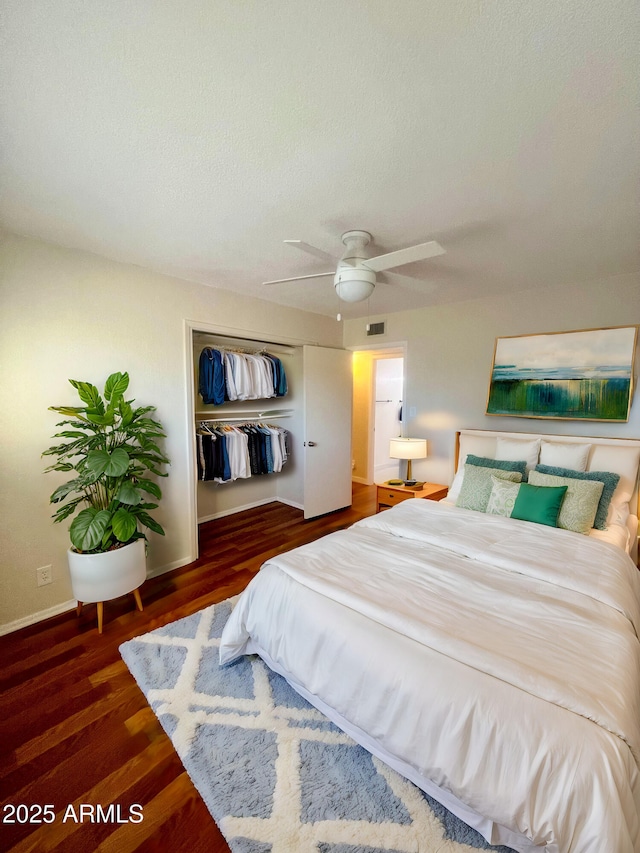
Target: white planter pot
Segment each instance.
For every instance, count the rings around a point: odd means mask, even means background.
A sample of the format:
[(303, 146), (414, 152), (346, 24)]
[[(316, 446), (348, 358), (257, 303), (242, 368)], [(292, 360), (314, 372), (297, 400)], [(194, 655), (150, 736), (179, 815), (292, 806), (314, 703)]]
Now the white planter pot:
[(128, 545), (115, 550), (96, 554), (81, 554), (69, 549), (68, 554), (68, 561), (74, 597), (80, 602), (87, 603), (107, 601), (131, 592), (141, 586), (146, 578), (146, 566), (145, 539), (138, 539)]

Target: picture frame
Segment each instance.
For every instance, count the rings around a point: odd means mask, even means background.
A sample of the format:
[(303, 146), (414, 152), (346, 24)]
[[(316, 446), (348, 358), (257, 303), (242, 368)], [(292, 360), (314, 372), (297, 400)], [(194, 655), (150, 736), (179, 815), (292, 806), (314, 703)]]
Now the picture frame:
[(638, 325), (625, 326), (496, 338), (485, 414), (495, 416), (622, 422), (628, 422), (634, 387), (635, 356), (638, 336)]

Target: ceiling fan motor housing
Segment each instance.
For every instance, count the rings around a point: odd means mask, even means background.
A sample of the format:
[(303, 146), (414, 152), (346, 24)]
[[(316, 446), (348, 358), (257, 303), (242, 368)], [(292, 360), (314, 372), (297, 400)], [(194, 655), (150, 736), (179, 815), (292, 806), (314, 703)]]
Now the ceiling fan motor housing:
[(346, 247), (338, 266), (334, 280), (334, 285), (339, 298), (344, 301), (354, 303), (367, 299), (374, 290), (376, 282), (376, 273), (361, 264), (369, 257), (366, 248), (372, 238), (368, 232), (360, 230), (346, 231), (342, 236), (342, 241)]

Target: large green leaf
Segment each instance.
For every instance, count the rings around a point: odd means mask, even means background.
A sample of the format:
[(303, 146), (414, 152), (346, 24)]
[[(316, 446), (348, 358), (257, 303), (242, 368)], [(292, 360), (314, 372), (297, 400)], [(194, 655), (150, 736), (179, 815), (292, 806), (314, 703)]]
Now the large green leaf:
[(122, 507), (113, 514), (112, 525), (114, 534), (120, 542), (127, 542), (135, 534), (137, 527), (137, 518), (129, 512), (126, 508)]
[(54, 470), (65, 472), (69, 471), (74, 470), (74, 466), (70, 463), (58, 462), (48, 467), (44, 470), (47, 472)]
[(92, 423), (103, 426), (110, 426), (114, 424), (115, 420), (115, 414), (113, 410), (104, 411), (90, 410), (92, 411), (87, 410), (87, 419)]
[(121, 429), (125, 429), (131, 424), (133, 417), (133, 411), (131, 406), (128, 402), (121, 398), (119, 402), (119, 406), (120, 414), (122, 419), (121, 424)]
[(80, 439), (75, 441), (65, 443), (51, 447), (44, 451), (42, 455), (56, 455), (60, 457), (70, 457), (77, 456), (91, 449), (95, 441), (95, 437), (84, 436)]
[(165, 535), (165, 531), (148, 513), (141, 511), (136, 513), (138, 519), (142, 524), (150, 529), (155, 532), (161, 535)]
[(135, 459), (147, 468), (149, 468), (153, 465), (157, 465), (169, 462), (168, 458), (160, 454), (141, 452), (135, 453)]
[(142, 414), (149, 410), (155, 410), (155, 407), (150, 407), (146, 410), (136, 409), (133, 414), (134, 426), (139, 429), (144, 429), (146, 432), (150, 430), (159, 430), (161, 435), (163, 427), (160, 422), (151, 418), (142, 417)]
[(144, 499), (141, 490), (134, 485), (134, 484), (127, 480), (121, 484), (115, 495), (116, 500), (127, 505), (136, 505), (141, 503)]
[(50, 503), (58, 503), (66, 498), (71, 493), (82, 488), (83, 484), (80, 478), (75, 478), (58, 487), (50, 497)]
[(113, 401), (114, 404), (125, 392), (129, 384), (129, 377), (128, 373), (117, 372), (110, 375), (107, 380), (104, 387), (104, 395), (107, 401)]
[(79, 504), (84, 500), (83, 495), (74, 499), (57, 510), (53, 515), (54, 523), (58, 523), (65, 519), (73, 513)]
[(78, 430), (67, 430), (55, 434), (54, 437), (61, 437), (77, 439), (88, 439), (89, 437), (86, 433)]
[(69, 417), (74, 417), (86, 421), (86, 419), (83, 414), (87, 409), (84, 407), (73, 407), (65, 406), (57, 407), (51, 406), (48, 410), (55, 411)]
[(99, 475), (104, 473), (108, 476), (114, 477), (118, 477), (122, 475), (127, 471), (129, 464), (129, 455), (121, 448), (117, 448), (111, 452), (104, 450), (93, 450), (88, 453), (86, 463), (88, 468), (95, 473)]
[(143, 490), (157, 498), (160, 499), (162, 495), (160, 487), (154, 482), (150, 480), (142, 478), (137, 480), (136, 484), (138, 488)]
[(80, 551), (90, 551), (95, 549), (101, 542), (105, 530), (111, 519), (111, 513), (107, 510), (97, 510), (91, 506), (79, 512), (70, 527), (70, 538), (75, 548)]
[(81, 423), (78, 423), (77, 416), (76, 419), (66, 419), (59, 422), (55, 426), (60, 427), (66, 425), (71, 425), (75, 428), (78, 428), (83, 430), (87, 430), (94, 434), (98, 432), (100, 428), (86, 420), (86, 418), (80, 417)]
[(163, 456), (162, 451), (158, 445), (148, 438), (143, 435), (139, 435), (138, 439), (140, 446), (145, 452), (152, 453), (156, 454), (161, 457)]
[(91, 383), (75, 380), (69, 380), (70, 384), (77, 390), (82, 401), (90, 408), (99, 408), (104, 406), (101, 396), (96, 386), (92, 385)]

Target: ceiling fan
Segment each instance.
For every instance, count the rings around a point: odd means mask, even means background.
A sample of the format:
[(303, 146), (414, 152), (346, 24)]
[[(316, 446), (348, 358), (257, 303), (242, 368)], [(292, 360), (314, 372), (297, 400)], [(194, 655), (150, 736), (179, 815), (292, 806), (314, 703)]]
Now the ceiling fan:
[(369, 257), (368, 246), (373, 239), (371, 233), (361, 230), (349, 230), (343, 234), (341, 239), (346, 248), (340, 260), (320, 249), (298, 240), (283, 241), (324, 260), (339, 261), (336, 270), (263, 282), (264, 286), (287, 282), (328, 276), (334, 276), (334, 286), (340, 299), (344, 301), (353, 303), (362, 301), (368, 298), (374, 290), (377, 280), (376, 273), (416, 261), (431, 258), (446, 253), (437, 241), (431, 241), (373, 257)]

